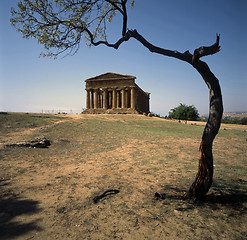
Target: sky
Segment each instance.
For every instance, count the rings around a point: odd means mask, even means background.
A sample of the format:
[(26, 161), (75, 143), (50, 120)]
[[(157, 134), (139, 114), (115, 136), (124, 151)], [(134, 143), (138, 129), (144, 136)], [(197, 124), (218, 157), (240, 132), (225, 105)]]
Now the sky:
[[(136, 76), (136, 83), (145, 91), (150, 92), (150, 105), (151, 111), (164, 116), (168, 114), (169, 110), (177, 106), (181, 103), (195, 106), (201, 115), (208, 114), (209, 108), (209, 98), (208, 89), (202, 78), (192, 66), (182, 61), (150, 52), (133, 38), (122, 44), (118, 50), (104, 46), (88, 47), (82, 42), (79, 50), (74, 56), (60, 57), (55, 60), (38, 56), (45, 49), (34, 39), (24, 39), (10, 23), (10, 9), (17, 6), (18, 0), (0, 0), (0, 111), (23, 112), (52, 112), (62, 111), (70, 113), (80, 113), (85, 106), (86, 94), (84, 80), (107, 72), (111, 72)], [(224, 106), (224, 112), (241, 111), (247, 111), (247, 21), (247, 0), (241, 0), (152, 0), (136, 0), (134, 9), (128, 8), (128, 29), (135, 29), (152, 44), (164, 48), (183, 52), (188, 50), (192, 53), (198, 47), (212, 45), (216, 39), (216, 32), (221, 34), (220, 44), (222, 49), (219, 53), (205, 57), (201, 60), (206, 62), (219, 81), (221, 86)], [(117, 15), (109, 25), (108, 30), (109, 39), (113, 41), (118, 40), (121, 34), (121, 22)]]

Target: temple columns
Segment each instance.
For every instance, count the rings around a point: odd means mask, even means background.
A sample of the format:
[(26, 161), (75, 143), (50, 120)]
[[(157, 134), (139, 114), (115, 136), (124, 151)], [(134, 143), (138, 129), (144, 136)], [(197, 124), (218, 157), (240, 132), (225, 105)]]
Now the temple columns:
[(136, 88), (134, 87), (125, 87), (117, 91), (117, 88), (113, 88), (109, 91), (107, 88), (103, 88), (102, 90), (97, 88), (95, 89), (86, 89), (86, 108), (89, 109), (96, 109), (101, 108), (105, 109), (112, 108), (130, 108), (135, 109), (136, 107)]

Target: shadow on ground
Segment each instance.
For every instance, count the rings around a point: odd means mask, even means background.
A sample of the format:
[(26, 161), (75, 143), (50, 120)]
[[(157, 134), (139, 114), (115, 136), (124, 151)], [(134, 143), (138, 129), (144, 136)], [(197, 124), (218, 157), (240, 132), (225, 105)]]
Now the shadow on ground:
[(28, 215), (39, 212), (41, 210), (38, 206), (39, 202), (27, 199), (22, 199), (9, 190), (7, 192), (2, 189), (3, 187), (9, 185), (4, 180), (0, 180), (0, 186), (1, 190), (0, 197), (0, 239), (8, 239), (22, 235), (33, 230), (40, 231), (41, 229), (37, 224), (38, 220), (33, 221), (26, 223), (21, 223), (14, 218), (23, 215)]
[(224, 187), (216, 185), (212, 187), (209, 193), (206, 197), (204, 201), (199, 201), (193, 202), (183, 199), (184, 194), (187, 190), (170, 186), (166, 185), (168, 186), (164, 186), (164, 192), (159, 195), (164, 198), (159, 200), (164, 200), (164, 205), (173, 205), (179, 211), (185, 211), (197, 208), (203, 208), (205, 207), (214, 210), (225, 208), (232, 210), (232, 214), (238, 214), (242, 215), (247, 213), (247, 209), (246, 205), (247, 201), (247, 190), (244, 186), (239, 187), (239, 185), (225, 185)]

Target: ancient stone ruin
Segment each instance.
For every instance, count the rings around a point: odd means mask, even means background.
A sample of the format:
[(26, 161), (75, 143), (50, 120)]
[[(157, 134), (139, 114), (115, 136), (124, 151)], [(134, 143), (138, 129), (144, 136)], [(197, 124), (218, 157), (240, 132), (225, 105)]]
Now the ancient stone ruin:
[(136, 77), (132, 76), (113, 73), (106, 73), (101, 75), (85, 80), (86, 84), (86, 90), (87, 94), (86, 99), (86, 109), (82, 112), (88, 114), (109, 113), (113, 113), (117, 114), (119, 113), (130, 114), (145, 113), (149, 113), (149, 105), (150, 93), (143, 91), (135, 82)]

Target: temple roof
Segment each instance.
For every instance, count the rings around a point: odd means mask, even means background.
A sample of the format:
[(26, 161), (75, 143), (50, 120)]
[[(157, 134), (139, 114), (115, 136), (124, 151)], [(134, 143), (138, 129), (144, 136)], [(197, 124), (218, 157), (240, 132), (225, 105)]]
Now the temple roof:
[(85, 80), (85, 82), (90, 81), (104, 81), (111, 80), (109, 81), (120, 80), (133, 80), (137, 78), (134, 76), (120, 74), (108, 72), (109, 73), (102, 74)]

